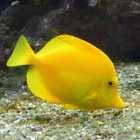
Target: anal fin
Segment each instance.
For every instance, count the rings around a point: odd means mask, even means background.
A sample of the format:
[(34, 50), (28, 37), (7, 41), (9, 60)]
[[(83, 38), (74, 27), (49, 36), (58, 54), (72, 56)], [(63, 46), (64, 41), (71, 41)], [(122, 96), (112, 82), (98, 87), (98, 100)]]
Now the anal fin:
[(81, 110), (78, 106), (69, 104), (65, 104), (61, 107), (64, 109), (69, 110)]
[(40, 98), (48, 101), (53, 103), (62, 104), (62, 101), (60, 100), (51, 93), (49, 91), (47, 88), (47, 84), (46, 86), (45, 84), (41, 77), (40, 71), (34, 66), (30, 66), (27, 73), (27, 80), (28, 86), (32, 93), (38, 97), (40, 97)]

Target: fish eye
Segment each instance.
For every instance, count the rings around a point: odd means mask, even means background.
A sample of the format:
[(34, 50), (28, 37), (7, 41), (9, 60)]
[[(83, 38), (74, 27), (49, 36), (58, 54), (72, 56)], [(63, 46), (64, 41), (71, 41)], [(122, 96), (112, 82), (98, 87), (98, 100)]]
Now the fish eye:
[(113, 84), (110, 80), (108, 83), (109, 86), (112, 86)]

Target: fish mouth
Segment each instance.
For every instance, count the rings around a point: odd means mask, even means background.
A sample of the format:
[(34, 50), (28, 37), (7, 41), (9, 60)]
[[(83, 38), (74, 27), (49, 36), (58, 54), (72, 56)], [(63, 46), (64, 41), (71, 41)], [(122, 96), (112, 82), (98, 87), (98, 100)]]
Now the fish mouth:
[(118, 96), (115, 103), (114, 107), (118, 109), (121, 109), (125, 108), (125, 105), (123, 101), (120, 97), (119, 94)]

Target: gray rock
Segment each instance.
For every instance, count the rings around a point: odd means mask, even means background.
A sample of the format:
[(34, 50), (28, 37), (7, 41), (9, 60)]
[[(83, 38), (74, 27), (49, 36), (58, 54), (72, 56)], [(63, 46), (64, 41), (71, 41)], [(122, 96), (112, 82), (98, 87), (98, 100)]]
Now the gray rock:
[(100, 1), (98, 0), (87, 0), (89, 1), (88, 4), (89, 7), (93, 7)]

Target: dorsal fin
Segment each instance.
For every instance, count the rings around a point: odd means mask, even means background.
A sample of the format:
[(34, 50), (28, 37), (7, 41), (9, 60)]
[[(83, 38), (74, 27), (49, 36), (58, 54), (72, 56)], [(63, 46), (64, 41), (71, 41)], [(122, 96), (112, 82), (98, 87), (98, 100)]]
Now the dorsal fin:
[(72, 48), (71, 47), (73, 48), (86, 50), (90, 51), (94, 49), (95, 49), (97, 50), (95, 51), (100, 50), (91, 44), (83, 40), (73, 36), (69, 35), (60, 35), (50, 40), (44, 47), (44, 48), (37, 53), (38, 56), (46, 54), (48, 51), (53, 51), (51, 50), (58, 48), (63, 47), (67, 48), (66, 47)]

